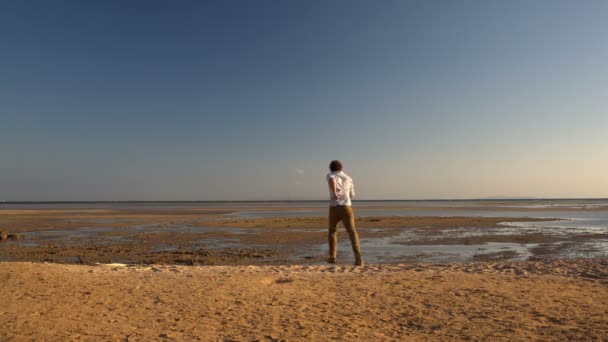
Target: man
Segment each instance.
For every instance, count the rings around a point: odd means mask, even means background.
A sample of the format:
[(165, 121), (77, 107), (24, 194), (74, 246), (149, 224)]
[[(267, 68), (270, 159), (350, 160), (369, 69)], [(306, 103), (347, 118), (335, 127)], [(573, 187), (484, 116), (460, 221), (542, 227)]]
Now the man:
[(363, 262), (360, 251), (360, 244), (358, 235), (355, 226), (353, 210), (351, 206), (351, 197), (355, 196), (353, 181), (347, 174), (342, 171), (343, 167), (341, 161), (333, 160), (329, 166), (331, 172), (326, 176), (328, 184), (330, 196), (329, 219), (329, 232), (328, 236), (329, 244), (329, 254), (328, 263), (336, 263), (337, 249), (337, 224), (341, 221), (349, 235), (355, 258), (355, 266), (363, 266)]

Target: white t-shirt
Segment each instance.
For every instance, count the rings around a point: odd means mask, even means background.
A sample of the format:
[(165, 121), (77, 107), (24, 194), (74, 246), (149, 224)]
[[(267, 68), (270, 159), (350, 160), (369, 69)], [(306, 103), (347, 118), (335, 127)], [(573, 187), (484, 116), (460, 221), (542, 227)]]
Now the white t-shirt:
[(351, 206), (351, 198), (355, 196), (354, 185), (352, 179), (348, 175), (341, 171), (332, 172), (327, 175), (326, 179), (329, 185), (330, 179), (334, 179), (336, 184), (336, 190), (337, 200), (331, 200), (331, 189), (329, 190), (330, 194), (330, 206)]

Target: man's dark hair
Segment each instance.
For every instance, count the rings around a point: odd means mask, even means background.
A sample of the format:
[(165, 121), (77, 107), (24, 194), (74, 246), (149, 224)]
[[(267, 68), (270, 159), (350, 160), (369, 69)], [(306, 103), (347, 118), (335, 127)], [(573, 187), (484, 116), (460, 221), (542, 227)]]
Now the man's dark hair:
[(329, 166), (329, 167), (332, 172), (341, 171), (343, 167), (342, 163), (341, 162), (337, 160), (332, 160)]

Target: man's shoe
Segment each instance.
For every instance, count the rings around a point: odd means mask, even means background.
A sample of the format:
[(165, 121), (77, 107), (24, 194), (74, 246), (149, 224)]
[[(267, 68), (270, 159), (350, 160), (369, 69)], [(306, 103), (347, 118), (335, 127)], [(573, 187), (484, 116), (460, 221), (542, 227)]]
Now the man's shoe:
[(327, 263), (334, 264), (336, 264), (336, 258), (334, 257), (330, 257), (327, 259)]
[(355, 262), (355, 266), (364, 266), (364, 264), (363, 260), (358, 260)]

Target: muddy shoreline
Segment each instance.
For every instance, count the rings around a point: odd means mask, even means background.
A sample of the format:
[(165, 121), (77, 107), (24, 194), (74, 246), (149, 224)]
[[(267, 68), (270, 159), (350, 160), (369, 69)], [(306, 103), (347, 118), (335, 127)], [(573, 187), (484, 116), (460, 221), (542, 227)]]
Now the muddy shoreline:
[[(27, 261), (83, 264), (108, 263), (204, 265), (264, 265), (287, 264), (317, 264), (325, 260), (326, 218), (317, 217), (231, 218), (222, 210), (171, 210), (167, 211), (107, 210), (39, 210), (0, 211), (0, 221), (5, 222), (2, 227), (21, 236), (18, 241), (4, 241), (0, 246), (0, 261)], [(512, 229), (500, 224), (504, 222), (523, 222), (546, 221), (546, 219), (499, 217), (358, 217), (357, 222), (364, 253), (368, 244), (386, 240), (395, 241), (390, 243), (391, 248), (419, 246), (479, 246), (469, 261), (488, 261), (515, 260), (521, 257), (520, 253), (510, 250), (488, 250), (482, 246), (489, 243), (516, 244), (538, 244), (534, 257), (551, 258), (556, 256), (552, 251), (555, 242), (562, 238), (551, 235), (527, 232), (517, 233), (502, 233)], [(422, 251), (415, 255), (398, 258), (372, 259), (377, 262), (428, 262), (429, 253)], [(596, 234), (572, 238), (569, 243), (579, 243), (608, 236)], [(348, 261), (348, 251), (344, 251), (343, 263)], [(341, 233), (341, 242), (345, 242), (346, 234)]]

